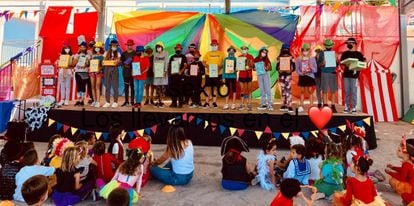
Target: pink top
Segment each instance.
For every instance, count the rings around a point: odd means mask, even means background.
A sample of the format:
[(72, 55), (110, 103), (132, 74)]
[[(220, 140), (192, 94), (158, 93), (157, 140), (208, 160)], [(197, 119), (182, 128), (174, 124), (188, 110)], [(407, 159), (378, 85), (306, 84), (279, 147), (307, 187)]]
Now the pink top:
[(127, 184), (131, 187), (134, 187), (135, 184), (137, 193), (140, 193), (141, 186), (142, 182), (143, 172), (143, 167), (142, 163), (139, 167), (139, 169), (137, 168), (134, 176), (126, 175), (119, 172), (119, 168), (116, 172), (112, 180), (115, 180), (121, 183)]

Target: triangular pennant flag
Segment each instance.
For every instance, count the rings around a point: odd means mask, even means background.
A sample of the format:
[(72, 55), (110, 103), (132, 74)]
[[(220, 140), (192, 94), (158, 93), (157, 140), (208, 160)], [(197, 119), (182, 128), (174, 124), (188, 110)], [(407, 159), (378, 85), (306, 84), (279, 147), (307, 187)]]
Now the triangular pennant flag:
[(182, 119), (183, 121), (187, 121), (187, 113), (183, 113), (185, 114), (182, 114)]
[(263, 133), (262, 131), (255, 131), (256, 136), (258, 140), (260, 139)]
[(86, 134), (88, 132), (86, 130), (80, 129), (80, 134)]
[(172, 123), (175, 119), (176, 118), (171, 118), (173, 119), (168, 120), (169, 124), (173, 124)]
[(237, 131), (239, 136), (242, 136), (243, 135), (245, 130), (240, 128), (238, 128)]
[(265, 131), (264, 129), (264, 133), (270, 133), (268, 134), (272, 133), (272, 132), (269, 126), (266, 126)]
[(151, 128), (145, 128), (144, 130), (145, 134), (150, 135), (151, 133)]
[(211, 127), (212, 132), (214, 132), (216, 129), (216, 127), (214, 126)]
[(223, 134), (226, 129), (226, 127), (222, 125), (219, 125), (221, 135), (222, 134)]
[(99, 141), (100, 137), (101, 139), (102, 133), (102, 132), (95, 132), (95, 135)]
[(204, 125), (204, 129), (206, 129), (208, 126), (208, 121), (205, 121)]
[(286, 133), (281, 133), (283, 137), (287, 140), (289, 136), (290, 133), (288, 132)]
[(363, 121), (361, 120), (359, 121), (357, 121), (356, 124), (358, 127), (362, 127), (363, 125)]
[(153, 134), (155, 134), (157, 130), (157, 125), (155, 125), (151, 127), (151, 132), (152, 130)]
[(368, 117), (362, 120), (369, 126), (371, 126), (371, 119), (372, 118)]
[(90, 8), (89, 7), (85, 9), (85, 13), (89, 11)]
[(57, 122), (56, 126), (56, 130), (60, 130), (63, 126), (63, 124), (58, 122)]
[(295, 136), (299, 136), (300, 134), (300, 132), (292, 132), (292, 135)]
[(28, 11), (25, 11), (24, 13), (25, 19), (27, 19), (28, 13)]
[(38, 15), (39, 10), (35, 10), (37, 11), (34, 11), (34, 17), (36, 17), (37, 13)]
[(104, 139), (104, 140), (108, 140), (109, 134), (110, 133), (105, 133), (107, 132), (103, 133), (102, 135)]
[(8, 10), (3, 11), (5, 12), (0, 13), (0, 17), (4, 16), (5, 15), (10, 11)]
[(65, 134), (66, 132), (70, 127), (67, 125), (63, 125), (63, 130)]
[(129, 131), (131, 132), (128, 132), (129, 137), (132, 139), (134, 136), (134, 131)]
[(189, 123), (190, 121), (191, 123), (194, 118), (193, 114), (192, 116), (191, 114), (188, 119)]
[(337, 129), (338, 128), (331, 128), (328, 130), (332, 133), (336, 133)]
[(134, 131), (133, 132), (136, 137), (140, 136), (138, 132), (138, 130)]
[(318, 137), (318, 131), (316, 130), (312, 131), (311, 130), (311, 134), (316, 137)]
[(54, 123), (56, 122), (54, 120), (49, 118), (48, 123), (48, 127), (49, 127)]
[(6, 13), (4, 16), (5, 18), (6, 23), (9, 19), (9, 13)]
[(22, 10), (19, 15), (20, 20), (22, 17), (25, 13), (25, 12), (26, 11)]
[(142, 137), (144, 133), (144, 129), (140, 129), (142, 130), (137, 130), (138, 133), (140, 137)]
[(12, 18), (15, 13), (14, 12), (10, 12), (9, 17), (9, 19), (13, 19)]
[(198, 118), (196, 120), (196, 125), (199, 125), (202, 121), (202, 119)]
[(71, 134), (74, 135), (78, 130), (78, 128), (71, 127)]
[(338, 10), (341, 5), (341, 2), (339, 1), (337, 1), (334, 5), (332, 9), (332, 12), (334, 12)]
[(303, 132), (301, 133), (305, 140), (306, 139), (309, 137), (310, 132)]
[(343, 133), (345, 131), (346, 127), (346, 125), (340, 125), (342, 126), (338, 126), (338, 130), (339, 128)]
[(237, 130), (236, 128), (232, 127), (229, 128), (230, 132), (230, 136), (231, 134), (233, 136)]
[(182, 116), (180, 115), (178, 116), (176, 116), (175, 119), (180, 120), (182, 119)]
[(274, 137), (278, 140), (279, 140), (281, 133), (279, 132), (274, 132), (272, 133)]

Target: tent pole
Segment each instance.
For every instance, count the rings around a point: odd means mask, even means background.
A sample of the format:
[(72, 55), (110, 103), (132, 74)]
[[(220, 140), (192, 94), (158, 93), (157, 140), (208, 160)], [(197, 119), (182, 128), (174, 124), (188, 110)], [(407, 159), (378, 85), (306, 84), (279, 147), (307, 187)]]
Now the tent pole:
[(225, 12), (226, 14), (230, 14), (231, 7), (231, 3), (230, 0), (225, 0)]
[(401, 107), (402, 117), (409, 110), (410, 106), (409, 80), (408, 58), (407, 37), (406, 16), (402, 2), (401, 0), (398, 1), (399, 24), (399, 32), (400, 42), (399, 46), (400, 62), (400, 75), (401, 103)]

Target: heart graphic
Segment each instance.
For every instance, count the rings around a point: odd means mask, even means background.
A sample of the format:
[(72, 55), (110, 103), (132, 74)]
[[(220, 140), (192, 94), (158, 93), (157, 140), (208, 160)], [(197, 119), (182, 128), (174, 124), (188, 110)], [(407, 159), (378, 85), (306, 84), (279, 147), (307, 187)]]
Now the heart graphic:
[(314, 106), (309, 109), (308, 114), (310, 119), (313, 123), (319, 130), (323, 128), (329, 122), (332, 117), (333, 114), (331, 108), (327, 106), (326, 106), (321, 109), (317, 108), (319, 107)]

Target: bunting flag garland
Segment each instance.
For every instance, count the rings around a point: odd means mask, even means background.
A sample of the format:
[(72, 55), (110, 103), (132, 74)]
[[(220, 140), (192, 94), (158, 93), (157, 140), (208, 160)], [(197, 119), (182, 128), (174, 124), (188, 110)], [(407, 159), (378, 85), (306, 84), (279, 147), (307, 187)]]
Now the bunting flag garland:
[(144, 131), (145, 134), (150, 135), (151, 133), (151, 128), (145, 128)]
[(289, 132), (285, 133), (281, 133), (283, 137), (287, 140), (289, 136)]
[(255, 131), (256, 136), (259, 141), (263, 133), (262, 131)]
[(95, 135), (99, 141), (100, 137), (101, 139), (102, 133), (102, 132), (95, 132)]
[(336, 133), (337, 129), (338, 128), (330, 128), (329, 131), (333, 133)]
[(52, 119), (49, 119), (48, 122), (48, 127), (49, 127), (56, 122)]
[(237, 130), (236, 128), (232, 127), (229, 128), (230, 132), (230, 135), (233, 136), (234, 136), (234, 135)]
[(225, 126), (221, 125), (219, 125), (220, 133), (223, 134), (225, 132), (226, 128)]
[(363, 121), (357, 121), (356, 124), (357, 126), (362, 127), (363, 125)]
[(63, 125), (63, 130), (65, 134), (70, 127), (67, 125)]
[(194, 118), (194, 116), (192, 115), (190, 115), (188, 121), (189, 122), (191, 123)]
[(316, 137), (317, 137), (318, 133), (318, 131), (316, 130), (312, 131), (311, 130), (311, 134)]
[(173, 124), (172, 123), (175, 119), (176, 118), (171, 118), (173, 119), (168, 120), (169, 124)]
[(208, 126), (208, 121), (205, 120), (204, 124), (204, 128), (205, 130)]
[(184, 113), (182, 116), (182, 120), (185, 121), (187, 121), (187, 113)]
[(71, 127), (71, 134), (73, 135), (79, 130), (77, 128)]
[(132, 138), (134, 137), (134, 132), (132, 131), (130, 132), (128, 132), (129, 137)]
[(202, 121), (202, 119), (198, 118), (196, 120), (196, 125), (199, 125)]
[(155, 135), (157, 128), (158, 125), (155, 125), (151, 127), (152, 134), (153, 132)]
[(56, 126), (56, 130), (60, 130), (63, 126), (63, 124), (59, 123), (57, 123)]
[(33, 11), (33, 17), (36, 17), (39, 11), (41, 10), (36, 10), (32, 11), (24, 10), (14, 11), (6, 10), (2, 12), (0, 12), (0, 18), (3, 17), (5, 18), (6, 22), (7, 22), (12, 19), (13, 16), (18, 13), (19, 15), (19, 19), (20, 19), (24, 16), (26, 20), (28, 16), (29, 11), (31, 14)]

